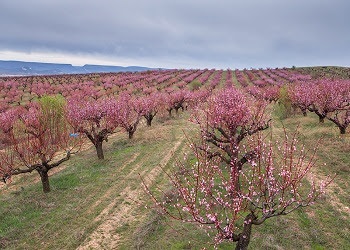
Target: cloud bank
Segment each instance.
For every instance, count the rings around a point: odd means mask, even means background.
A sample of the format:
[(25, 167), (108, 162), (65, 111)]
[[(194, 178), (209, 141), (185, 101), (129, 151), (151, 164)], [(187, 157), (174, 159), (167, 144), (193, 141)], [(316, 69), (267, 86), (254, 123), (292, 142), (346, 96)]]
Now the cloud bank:
[(81, 1), (59, 0), (48, 1), (42, 0), (5, 0), (0, 2), (0, 59), (32, 59), (79, 64), (91, 63), (122, 65), (140, 65), (152, 67), (185, 68), (237, 68), (327, 65), (349, 66), (350, 51), (348, 47), (350, 43), (350, 32), (348, 32), (350, 2), (343, 0), (317, 0), (300, 1), (268, 0), (264, 1), (254, 0), (237, 1), (223, 0), (193, 0), (189, 1), (179, 0), (175, 1), (163, 0), (135, 0), (121, 1), (105, 0), (95, 1), (89, 0)]

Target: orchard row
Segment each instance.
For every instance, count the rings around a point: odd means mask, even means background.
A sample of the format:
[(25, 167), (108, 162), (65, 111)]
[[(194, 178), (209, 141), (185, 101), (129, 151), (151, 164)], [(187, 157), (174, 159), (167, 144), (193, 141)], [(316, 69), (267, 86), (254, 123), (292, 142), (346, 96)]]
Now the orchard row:
[(60, 94), (65, 97), (69, 97), (78, 93), (90, 96), (95, 99), (107, 96), (115, 96), (122, 92), (126, 92), (133, 95), (146, 95), (155, 92), (165, 92), (170, 93), (178, 89), (187, 89), (191, 90), (199, 88), (214, 89), (220, 84), (241, 86), (246, 87), (252, 82), (256, 85), (280, 85), (305, 76), (293, 71), (284, 69), (274, 70), (270, 69), (264, 70), (255, 70), (258, 72), (257, 79), (251, 77), (253, 70), (234, 71), (230, 70), (205, 70), (160, 70), (135, 73), (101, 74), (79, 75), (36, 76), (28, 77), (8, 77), (0, 78), (0, 112), (14, 105), (24, 105), (44, 95), (49, 95)]
[[(102, 144), (119, 127), (127, 132), (131, 140), (142, 117), (150, 127), (155, 116), (172, 115), (172, 112), (196, 108), (221, 89), (237, 89), (257, 102), (276, 102), (287, 108), (299, 108), (305, 116), (308, 111), (317, 113), (321, 123), (327, 118), (338, 126), (340, 133), (344, 134), (350, 122), (350, 84), (348, 80), (332, 80), (328, 79), (314, 80), (308, 75), (286, 69), (233, 70), (178, 70), (150, 71), (139, 73), (130, 73), (91, 75), (74, 75), (6, 78), (2, 79), (0, 86), (1, 93), (4, 95), (3, 108), (0, 115), (2, 156), (1, 173), (4, 180), (13, 175), (35, 171), (47, 178), (47, 172), (59, 164), (51, 163), (58, 153), (62, 151), (69, 152), (61, 159), (68, 159), (72, 153), (82, 142), (81, 137), (85, 136), (95, 146), (98, 158), (104, 159)], [(225, 106), (234, 113), (239, 107), (233, 106)], [(264, 116), (263, 105), (259, 105), (261, 109), (258, 113)], [(43, 180), (47, 182), (45, 189), (49, 190), (48, 180)]]

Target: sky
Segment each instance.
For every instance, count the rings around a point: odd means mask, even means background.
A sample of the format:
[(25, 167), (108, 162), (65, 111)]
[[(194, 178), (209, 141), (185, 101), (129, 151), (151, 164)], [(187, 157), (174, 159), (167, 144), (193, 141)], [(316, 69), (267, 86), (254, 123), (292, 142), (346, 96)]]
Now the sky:
[(76, 65), (92, 64), (128, 66), (133, 65), (160, 68), (203, 68), (230, 69), (305, 66), (350, 66), (350, 0), (191, 0), (42, 0), (0, 0), (0, 60), (14, 60), (44, 62), (65, 63)]

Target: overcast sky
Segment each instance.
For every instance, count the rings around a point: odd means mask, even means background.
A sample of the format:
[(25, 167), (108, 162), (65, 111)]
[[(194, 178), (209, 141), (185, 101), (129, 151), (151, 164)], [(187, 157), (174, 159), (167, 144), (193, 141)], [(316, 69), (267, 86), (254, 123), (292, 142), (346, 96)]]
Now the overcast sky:
[(70, 63), (74, 65), (92, 64), (125, 65), (136, 65), (152, 67), (183, 68), (256, 68), (327, 65), (350, 66), (350, 0), (190, 0), (26, 0), (0, 0), (0, 60), (16, 60)]

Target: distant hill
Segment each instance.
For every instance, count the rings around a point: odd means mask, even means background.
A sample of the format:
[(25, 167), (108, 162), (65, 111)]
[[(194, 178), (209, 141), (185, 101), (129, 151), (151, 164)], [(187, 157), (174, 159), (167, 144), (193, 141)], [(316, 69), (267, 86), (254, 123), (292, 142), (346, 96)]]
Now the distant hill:
[(141, 67), (139, 66), (130, 66), (126, 67), (118, 66), (94, 65), (74, 66), (70, 64), (43, 63), (34, 62), (12, 61), (4, 61), (0, 60), (0, 76), (3, 75), (41, 75), (64, 74), (75, 74), (96, 73), (119, 72), (135, 72), (151, 70), (154, 68)]

